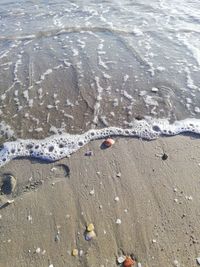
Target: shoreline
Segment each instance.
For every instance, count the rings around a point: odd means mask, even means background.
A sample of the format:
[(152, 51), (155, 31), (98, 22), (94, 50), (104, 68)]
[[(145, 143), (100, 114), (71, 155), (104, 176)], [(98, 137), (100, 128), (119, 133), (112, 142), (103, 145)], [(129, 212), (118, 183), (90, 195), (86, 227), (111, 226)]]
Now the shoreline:
[(86, 133), (72, 135), (67, 133), (64, 133), (50, 136), (40, 140), (34, 139), (19, 139), (15, 141), (7, 142), (2, 144), (0, 152), (0, 167), (1, 167), (13, 159), (24, 157), (37, 158), (52, 162), (68, 157), (90, 142), (90, 141), (97, 140), (109, 137), (134, 137), (141, 138), (145, 140), (153, 140), (159, 137), (166, 136), (173, 136), (186, 133), (186, 134), (191, 133), (191, 135), (200, 134), (200, 120), (196, 119), (188, 119), (177, 121), (171, 124), (167, 119), (157, 119), (147, 118), (140, 120), (133, 120), (131, 128), (110, 127), (99, 129), (92, 129), (85, 132)]
[[(160, 138), (151, 142), (130, 138), (116, 138), (116, 142), (110, 149), (100, 150), (101, 140), (93, 141), (83, 147), (69, 158), (46, 164), (35, 160), (17, 159), (10, 162), (1, 168), (1, 174), (10, 172), (17, 178), (17, 186), (9, 199), (15, 199), (13, 203), (0, 210), (1, 219), (0, 252), (0, 265), (5, 267), (46, 266), (53, 264), (54, 267), (75, 266), (89, 267), (94, 266), (117, 266), (116, 260), (122, 253), (129, 254), (133, 253), (141, 264), (146, 267), (175, 266), (197, 266), (196, 259), (199, 255), (200, 215), (199, 209), (200, 201), (198, 187), (200, 183), (199, 175), (200, 161), (199, 151), (200, 145), (200, 140), (182, 136), (176, 136), (169, 138)], [(96, 239), (89, 241), (84, 240), (84, 232), (88, 223), (93, 223), (95, 227)], [(83, 251), (81, 256), (73, 257), (70, 252), (76, 248)], [(86, 151), (93, 151), (92, 156), (85, 156)], [(169, 156), (166, 160), (162, 160), (163, 152)], [(121, 223), (116, 223), (119, 218)]]

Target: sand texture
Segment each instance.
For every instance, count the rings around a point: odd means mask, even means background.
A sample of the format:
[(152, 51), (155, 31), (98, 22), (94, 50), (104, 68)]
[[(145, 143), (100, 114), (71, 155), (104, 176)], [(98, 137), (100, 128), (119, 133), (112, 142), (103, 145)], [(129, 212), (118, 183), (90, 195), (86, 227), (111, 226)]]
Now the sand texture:
[[(0, 267), (69, 267), (75, 266), (90, 267), (111, 267), (117, 266), (116, 260), (119, 255), (133, 253), (143, 267), (166, 267), (171, 266), (190, 267), (197, 266), (196, 259), (200, 254), (200, 140), (191, 138), (187, 136), (177, 136), (179, 137), (163, 138), (150, 142), (129, 138), (118, 138), (112, 147), (104, 150), (100, 149), (101, 140), (92, 142), (70, 157), (54, 163), (49, 164), (33, 160), (23, 159), (14, 160), (0, 169), (2, 180), (6, 173), (11, 173), (17, 180), (16, 186), (11, 194), (0, 195)], [(86, 227), (90, 222), (95, 225), (96, 238), (89, 241), (85, 241), (84, 234)], [(82, 255), (72, 257), (71, 253), (76, 247)], [(83, 155), (89, 150), (93, 151), (93, 156), (88, 156)], [(164, 152), (169, 156), (166, 160), (161, 159)], [(7, 199), (14, 199), (14, 203), (6, 204)]]

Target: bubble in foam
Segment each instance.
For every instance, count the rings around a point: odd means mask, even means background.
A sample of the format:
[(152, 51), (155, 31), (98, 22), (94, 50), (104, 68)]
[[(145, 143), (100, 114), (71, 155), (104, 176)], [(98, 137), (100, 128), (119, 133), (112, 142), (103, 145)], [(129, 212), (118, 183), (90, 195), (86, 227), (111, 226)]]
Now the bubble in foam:
[(96, 130), (92, 129), (83, 134), (79, 135), (72, 135), (64, 133), (59, 135), (58, 134), (41, 140), (35, 140), (31, 139), (27, 140), (19, 140), (11, 142), (7, 142), (2, 145), (0, 152), (0, 166), (2, 166), (11, 160), (18, 157), (28, 157), (39, 158), (48, 161), (55, 161), (68, 156), (75, 152), (88, 143), (93, 140), (104, 138), (110, 136), (117, 136), (138, 137), (144, 139), (151, 140), (156, 138), (161, 135), (176, 135), (185, 132), (192, 132), (200, 135), (200, 120), (196, 119), (186, 119), (181, 121), (177, 121), (171, 124), (167, 120), (163, 119), (156, 119), (147, 118), (144, 120), (134, 120), (131, 128), (125, 129), (114, 127), (105, 128)]

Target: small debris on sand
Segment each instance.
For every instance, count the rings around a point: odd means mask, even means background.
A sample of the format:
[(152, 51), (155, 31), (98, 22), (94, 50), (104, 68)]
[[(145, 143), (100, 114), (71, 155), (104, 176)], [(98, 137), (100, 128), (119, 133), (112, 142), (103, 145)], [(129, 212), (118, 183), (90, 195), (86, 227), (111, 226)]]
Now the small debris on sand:
[(126, 267), (131, 267), (135, 264), (135, 260), (134, 260), (130, 257), (126, 257), (125, 261), (123, 262), (123, 266)]
[(8, 199), (2, 195), (0, 195), (0, 208), (3, 208), (13, 203), (14, 203), (14, 199)]
[(121, 224), (121, 219), (118, 218), (116, 221), (116, 224)]
[(86, 227), (86, 231), (84, 235), (85, 235), (85, 240), (89, 241), (97, 236), (96, 235), (96, 234), (94, 230), (95, 228), (93, 224), (91, 223)]
[(91, 222), (87, 227), (87, 231), (90, 232), (94, 230), (95, 229), (93, 224)]
[(173, 265), (176, 267), (180, 267), (180, 265), (178, 261), (176, 260), (174, 260)]
[(126, 260), (126, 256), (122, 255), (123, 256), (119, 256), (117, 260), (117, 261), (120, 265), (122, 263)]
[(193, 197), (191, 196), (185, 196), (186, 199), (192, 201), (193, 199)]
[(89, 194), (92, 195), (96, 194), (95, 193), (95, 190), (93, 189), (92, 189)]
[(156, 93), (157, 91), (158, 93), (159, 89), (155, 87), (152, 87), (151, 91)]
[(72, 252), (72, 256), (78, 256), (78, 249), (73, 249)]
[(93, 152), (91, 151), (87, 151), (86, 153), (85, 151), (85, 156), (93, 156)]
[(120, 178), (121, 176), (121, 172), (118, 172), (116, 175), (116, 177)]
[(115, 142), (116, 141), (110, 138), (109, 138), (107, 139), (103, 142), (103, 144), (106, 148), (107, 146), (107, 148), (112, 146), (112, 144), (113, 146)]
[(167, 160), (168, 156), (165, 152), (162, 156), (162, 160)]
[(126, 256), (122, 255), (123, 256), (119, 256), (117, 259), (117, 262), (120, 264), (124, 262), (126, 258)]
[(119, 202), (119, 197), (117, 195), (114, 200), (117, 202)]
[(35, 252), (38, 254), (41, 252), (41, 249), (38, 247)]
[(32, 222), (32, 216), (30, 214), (27, 216), (27, 220)]
[(94, 231), (89, 231), (91, 232), (86, 232), (85, 236), (85, 240), (88, 241), (89, 241), (96, 237), (96, 235)]
[(200, 265), (200, 257), (198, 257), (197, 259), (196, 257), (197, 264)]

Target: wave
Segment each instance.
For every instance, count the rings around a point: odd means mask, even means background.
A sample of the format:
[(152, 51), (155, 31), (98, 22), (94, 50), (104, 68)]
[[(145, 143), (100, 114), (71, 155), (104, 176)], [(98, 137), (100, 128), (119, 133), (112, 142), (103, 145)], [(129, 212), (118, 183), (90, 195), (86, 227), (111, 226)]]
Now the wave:
[(124, 35), (131, 35), (129, 34), (137, 35), (137, 34), (134, 29), (133, 31), (123, 29), (119, 29), (107, 27), (93, 26), (95, 27), (85, 27), (79, 26), (81, 27), (63, 27), (49, 30), (43, 31), (39, 31), (35, 33), (29, 34), (14, 35), (4, 36), (0, 36), (0, 41), (4, 41), (19, 40), (23, 41), (24, 40), (28, 40), (37, 39), (43, 37), (51, 37), (60, 35), (68, 33), (79, 33), (84, 32), (103, 33), (108, 33)]
[(26, 140), (20, 140), (9, 142), (5, 142), (2, 146), (0, 153), (0, 167), (4, 165), (11, 160), (15, 158), (22, 157), (26, 157), (37, 158), (48, 161), (56, 161), (65, 157), (69, 156), (91, 141), (93, 140), (100, 139), (111, 136), (117, 136), (136, 137), (148, 140), (153, 140), (160, 136), (172, 136), (187, 132), (192, 133), (200, 134), (200, 119), (187, 119), (175, 122), (171, 124), (168, 120), (162, 119), (157, 119), (147, 118), (143, 120), (134, 120), (131, 128), (125, 129), (120, 128), (116, 127), (110, 127), (102, 129), (90, 130), (85, 133), (77, 135), (73, 135), (65, 133), (58, 135), (54, 135), (41, 140), (28, 139)]

